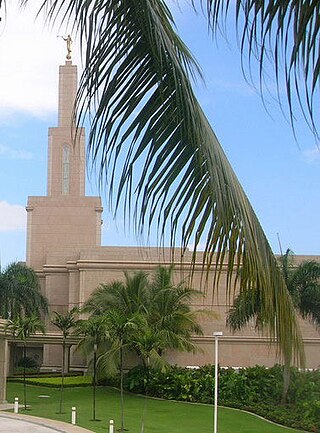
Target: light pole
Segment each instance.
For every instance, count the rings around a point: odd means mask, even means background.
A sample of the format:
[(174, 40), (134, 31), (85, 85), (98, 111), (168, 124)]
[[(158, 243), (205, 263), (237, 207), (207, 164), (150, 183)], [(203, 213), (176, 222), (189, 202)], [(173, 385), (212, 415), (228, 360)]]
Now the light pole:
[(218, 405), (218, 338), (222, 336), (223, 332), (219, 331), (218, 332), (214, 332), (213, 334), (215, 341), (215, 372), (214, 393), (214, 433), (217, 433), (217, 425)]
[(93, 367), (93, 390), (93, 421), (97, 421), (96, 418), (96, 373), (97, 355), (97, 347), (98, 349), (97, 343), (94, 343), (94, 347), (93, 345), (94, 350)]

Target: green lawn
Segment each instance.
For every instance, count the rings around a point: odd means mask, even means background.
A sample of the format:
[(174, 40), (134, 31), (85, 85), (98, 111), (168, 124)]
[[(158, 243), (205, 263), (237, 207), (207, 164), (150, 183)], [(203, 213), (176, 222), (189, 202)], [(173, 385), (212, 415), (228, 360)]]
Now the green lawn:
[[(115, 419), (115, 427), (119, 428), (119, 391), (106, 387), (98, 387), (97, 392), (97, 417), (102, 420), (98, 422), (90, 421), (92, 414), (91, 387), (68, 388), (64, 389), (64, 406), (65, 414), (57, 414), (59, 402), (59, 389), (39, 386), (28, 385), (28, 403), (31, 407), (27, 414), (70, 422), (71, 416), (71, 406), (77, 406), (78, 424), (96, 432), (107, 433), (109, 419)], [(213, 408), (209, 406), (162, 400), (148, 399), (145, 426), (145, 433), (213, 433)], [(299, 431), (274, 425), (247, 413), (226, 408), (219, 408), (219, 433), (293, 433)], [(125, 423), (128, 430), (133, 433), (141, 433), (141, 418), (143, 410), (144, 398), (136, 395), (125, 394)], [(23, 385), (19, 383), (8, 383), (8, 401), (13, 403), (14, 397), (18, 396), (21, 403), (23, 396)], [(49, 398), (39, 397), (45, 395)], [(19, 413), (25, 413), (21, 409)]]

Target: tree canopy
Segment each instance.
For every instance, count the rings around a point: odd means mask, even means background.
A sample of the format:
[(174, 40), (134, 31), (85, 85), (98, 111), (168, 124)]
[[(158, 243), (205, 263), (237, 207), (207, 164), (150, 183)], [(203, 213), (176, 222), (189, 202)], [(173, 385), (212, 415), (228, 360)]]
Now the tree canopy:
[[(297, 311), (303, 319), (308, 319), (316, 328), (320, 329), (320, 263), (312, 260), (305, 261), (296, 266), (293, 260), (293, 255), (291, 250), (287, 249), (286, 253), (280, 256), (279, 261), (279, 265), (285, 281), (288, 292)], [(265, 318), (264, 299), (257, 287), (241, 293), (235, 298), (234, 303), (227, 316), (227, 323), (233, 331), (239, 330), (248, 324), (251, 320), (255, 322), (256, 329), (263, 330), (266, 322)], [(287, 396), (290, 380), (290, 368), (292, 360), (292, 351), (290, 349), (284, 355), (284, 384), (283, 389), (282, 402), (285, 403)]]
[(12, 263), (5, 268), (0, 274), (0, 315), (4, 318), (14, 320), (26, 316), (35, 315), (40, 319), (41, 315), (48, 312), (48, 302), (41, 292), (38, 277), (32, 268), (26, 266), (20, 263)]
[[(313, 260), (306, 260), (297, 265), (294, 262), (292, 253), (288, 248), (286, 253), (280, 256), (279, 261), (279, 265), (294, 305), (298, 313), (305, 319), (309, 320), (316, 328), (320, 328), (320, 263)], [(243, 293), (241, 293), (235, 298), (234, 303), (229, 312), (227, 320), (228, 325), (235, 331), (240, 329), (247, 325), (251, 320), (255, 320), (255, 326), (258, 330), (264, 327), (265, 322), (264, 315), (264, 300), (261, 296), (260, 291), (255, 288)]]
[[(105, 340), (110, 340), (114, 347), (118, 347), (120, 343), (136, 353), (146, 366), (148, 357), (152, 363), (159, 365), (164, 363), (159, 359), (164, 352), (169, 349), (181, 351), (196, 351), (195, 345), (192, 341), (192, 335), (202, 335), (202, 329), (198, 322), (201, 311), (192, 310), (190, 301), (192, 296), (200, 293), (186, 286), (183, 280), (177, 285), (173, 285), (173, 268), (159, 267), (154, 273), (151, 280), (145, 272), (141, 271), (131, 274), (125, 271), (125, 281), (114, 281), (110, 283), (100, 285), (91, 295), (83, 307), (83, 311), (91, 313), (90, 321), (101, 318), (97, 322), (105, 331)], [(115, 348), (110, 352), (116, 352)], [(112, 367), (109, 362), (108, 367)]]

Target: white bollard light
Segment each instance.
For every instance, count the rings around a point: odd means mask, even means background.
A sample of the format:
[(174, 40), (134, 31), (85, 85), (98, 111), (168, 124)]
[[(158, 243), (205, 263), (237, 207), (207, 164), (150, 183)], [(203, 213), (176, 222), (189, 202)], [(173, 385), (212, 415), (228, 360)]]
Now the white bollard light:
[(18, 414), (19, 410), (19, 401), (18, 397), (15, 397), (14, 406), (14, 413), (17, 414)]
[(71, 416), (72, 414), (71, 418), (71, 422), (74, 426), (76, 423), (76, 407), (72, 407), (72, 412)]
[(114, 420), (110, 420), (109, 425), (109, 433), (114, 433)]

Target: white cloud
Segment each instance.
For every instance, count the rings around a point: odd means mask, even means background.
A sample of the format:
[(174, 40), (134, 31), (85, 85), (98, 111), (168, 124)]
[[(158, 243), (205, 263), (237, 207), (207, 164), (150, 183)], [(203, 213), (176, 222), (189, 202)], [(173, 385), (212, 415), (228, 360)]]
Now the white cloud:
[(26, 230), (27, 216), (24, 206), (11, 204), (4, 201), (0, 201), (0, 232), (19, 231)]
[(307, 150), (303, 151), (303, 154), (307, 160), (308, 161), (312, 163), (315, 162), (320, 161), (320, 148), (316, 146), (315, 147)]
[(0, 159), (21, 160), (30, 160), (34, 158), (34, 155), (30, 152), (22, 150), (16, 150), (4, 145), (0, 144)]
[[(62, 39), (57, 37), (58, 30), (54, 29), (49, 30), (45, 25), (43, 17), (34, 19), (43, 0), (33, 0), (32, 6), (24, 9), (19, 9), (16, 1), (8, 1), (7, 2), (7, 15), (0, 23), (0, 116), (7, 117), (18, 111), (26, 112), (40, 118), (45, 118), (57, 109), (58, 65), (64, 63), (66, 51), (66, 44)], [(80, 60), (75, 46), (76, 53), (73, 57)], [(67, 34), (61, 30), (59, 34)]]

